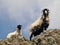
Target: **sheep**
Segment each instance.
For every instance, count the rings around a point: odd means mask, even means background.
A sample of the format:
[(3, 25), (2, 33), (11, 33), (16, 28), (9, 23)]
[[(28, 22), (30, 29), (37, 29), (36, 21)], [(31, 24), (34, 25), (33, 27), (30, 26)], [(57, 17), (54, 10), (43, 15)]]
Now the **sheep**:
[(47, 30), (47, 29), (49, 25), (49, 10), (47, 9), (43, 9), (43, 15), (40, 17), (34, 22), (30, 25), (30, 41), (32, 37), (34, 34), (34, 37), (38, 35), (42, 32), (44, 31), (42, 30)]
[(23, 25), (17, 25), (17, 27), (16, 31), (12, 32), (7, 35), (7, 38), (15, 37), (19, 35), (22, 35), (21, 30), (21, 26)]
[(49, 10), (48, 9), (44, 9), (43, 12), (44, 17), (43, 22), (41, 25), (43, 28), (43, 30), (47, 30), (47, 27), (48, 29), (50, 19), (49, 18)]

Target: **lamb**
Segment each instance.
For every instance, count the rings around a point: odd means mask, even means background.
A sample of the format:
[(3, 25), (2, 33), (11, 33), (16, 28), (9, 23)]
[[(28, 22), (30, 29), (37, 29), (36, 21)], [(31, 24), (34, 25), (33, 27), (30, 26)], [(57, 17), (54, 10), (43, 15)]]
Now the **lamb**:
[(7, 35), (7, 38), (15, 37), (19, 35), (22, 35), (21, 30), (21, 26), (23, 25), (17, 25), (17, 28), (15, 32), (12, 32)]
[(30, 25), (30, 41), (33, 35), (36, 36), (40, 34), (42, 32), (44, 31), (42, 30), (47, 30), (47, 29), (49, 25), (49, 10), (48, 9), (44, 9), (43, 11), (43, 15), (40, 17), (34, 22)]

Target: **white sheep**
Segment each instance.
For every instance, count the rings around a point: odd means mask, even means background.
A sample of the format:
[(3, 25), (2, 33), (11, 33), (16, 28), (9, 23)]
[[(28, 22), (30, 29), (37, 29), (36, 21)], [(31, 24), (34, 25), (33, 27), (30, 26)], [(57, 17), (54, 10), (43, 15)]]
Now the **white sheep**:
[(40, 34), (42, 32), (44, 31), (42, 30), (46, 30), (48, 28), (49, 24), (49, 10), (48, 9), (44, 9), (43, 11), (43, 15), (40, 17), (34, 22), (30, 25), (30, 41), (33, 35), (36, 36)]
[(16, 31), (12, 32), (7, 35), (7, 38), (15, 37), (19, 35), (22, 35), (21, 30), (21, 25), (17, 25), (17, 27)]

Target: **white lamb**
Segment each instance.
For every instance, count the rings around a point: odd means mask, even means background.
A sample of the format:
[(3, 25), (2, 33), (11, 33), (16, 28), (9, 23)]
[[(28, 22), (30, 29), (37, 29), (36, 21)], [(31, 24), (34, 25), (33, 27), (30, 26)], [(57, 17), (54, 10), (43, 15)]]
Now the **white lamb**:
[(15, 37), (19, 35), (22, 35), (21, 30), (21, 25), (17, 25), (17, 28), (15, 32), (12, 32), (7, 35), (7, 38)]

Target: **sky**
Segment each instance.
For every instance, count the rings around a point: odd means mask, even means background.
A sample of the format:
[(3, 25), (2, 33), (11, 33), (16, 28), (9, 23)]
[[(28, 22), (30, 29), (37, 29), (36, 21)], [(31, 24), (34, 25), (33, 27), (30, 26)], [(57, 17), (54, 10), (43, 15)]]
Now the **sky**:
[(19, 24), (23, 25), (22, 26), (22, 35), (27, 38), (29, 39), (29, 28), (30, 24), (31, 24), (42, 15), (42, 11), (44, 8), (48, 8), (50, 13), (49, 17), (50, 15), (50, 24), (48, 29), (60, 29), (60, 20), (59, 22), (60, 16), (60, 0), (0, 0), (0, 39), (5, 39), (8, 34), (8, 33), (12, 32), (16, 30), (16, 26)]

